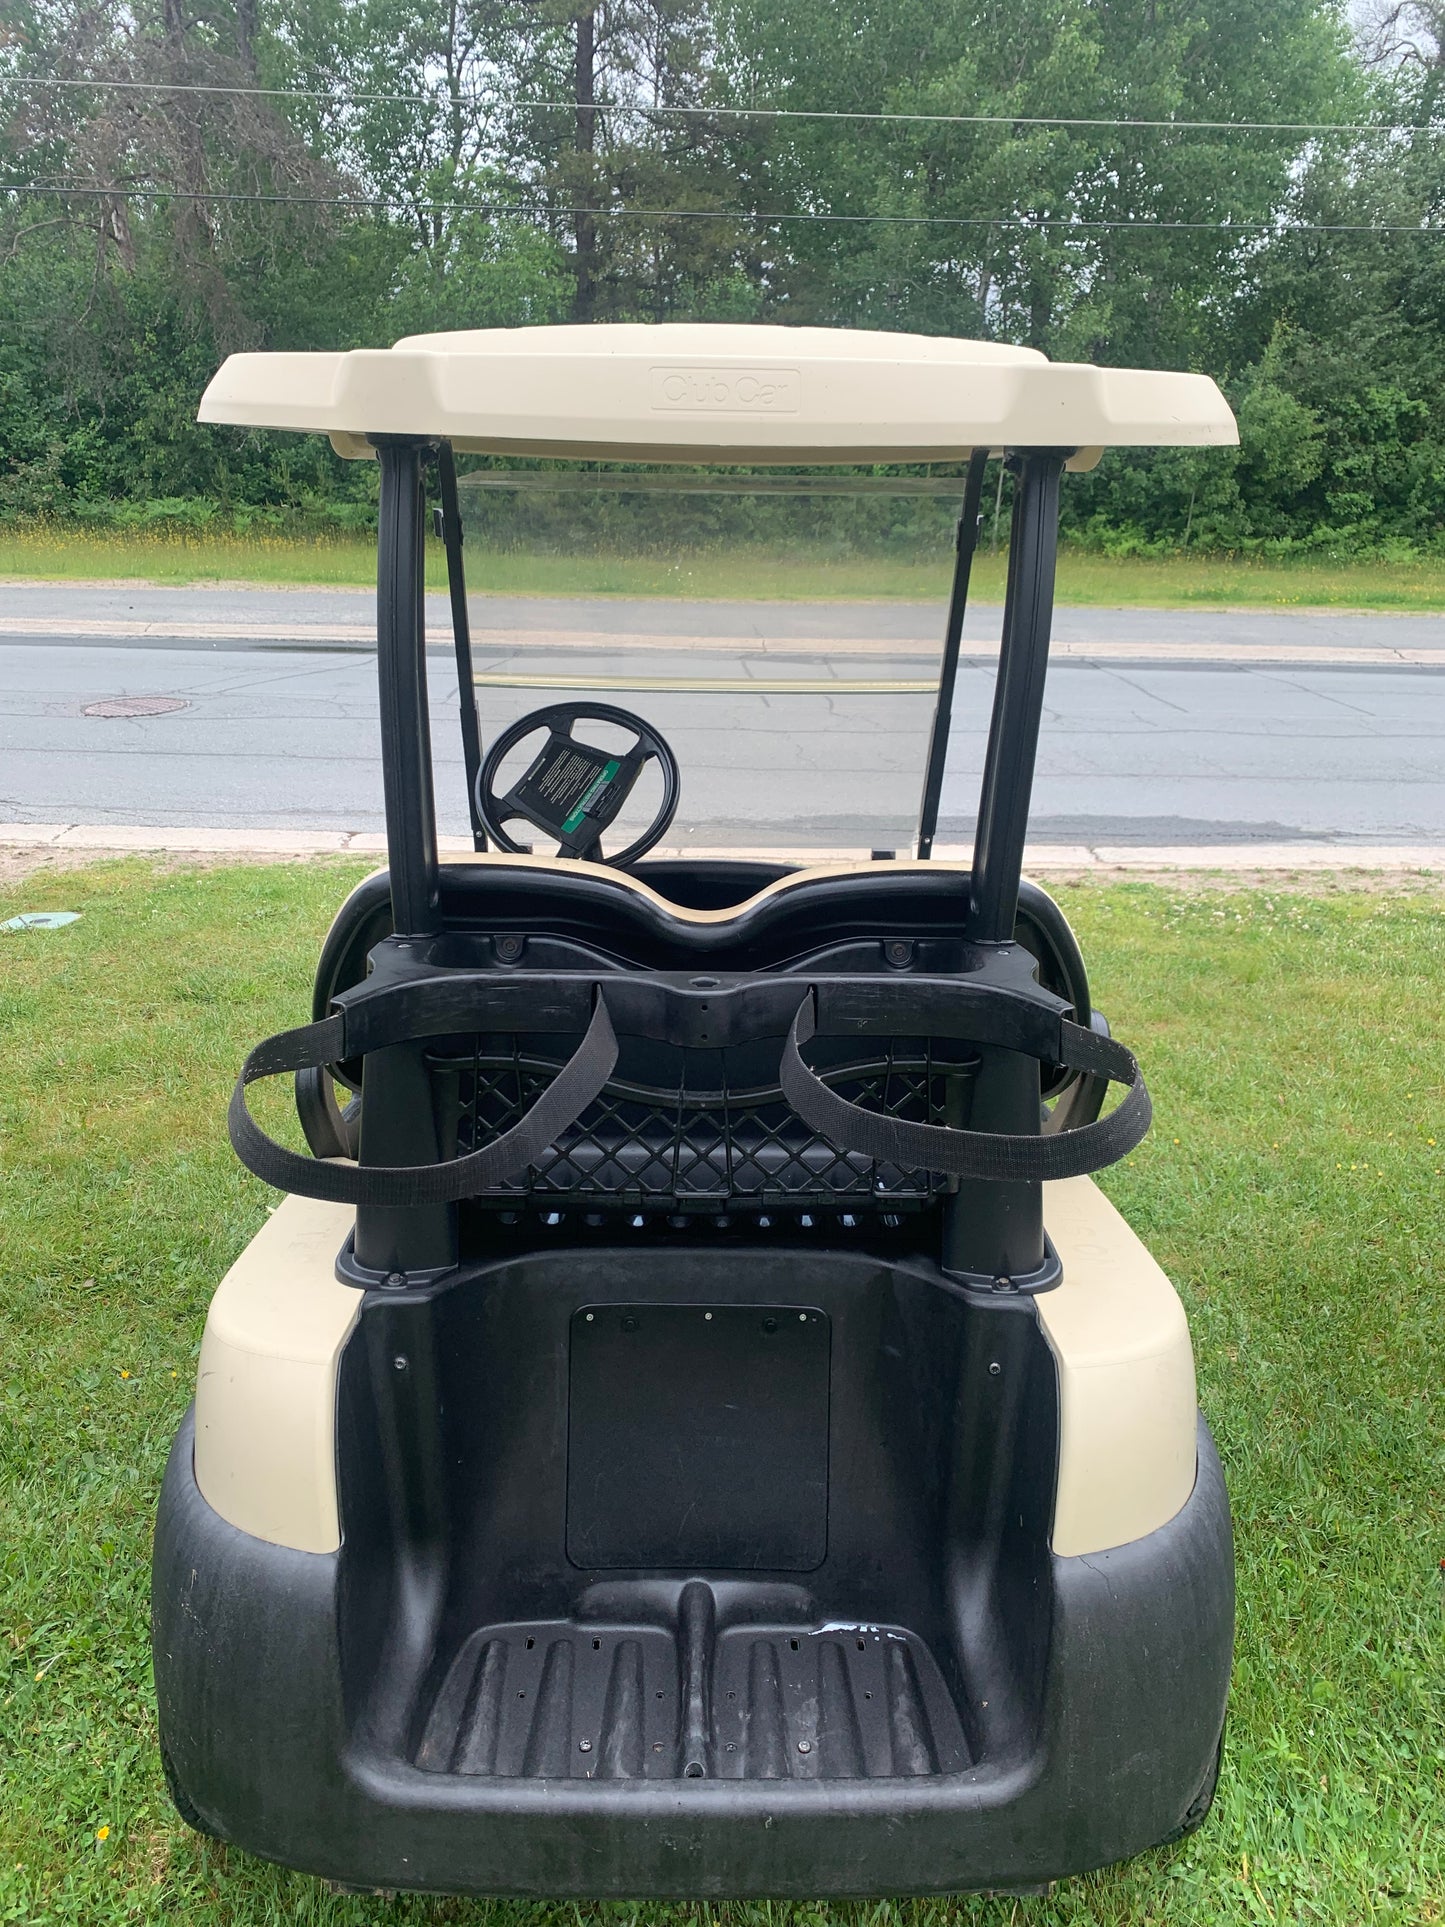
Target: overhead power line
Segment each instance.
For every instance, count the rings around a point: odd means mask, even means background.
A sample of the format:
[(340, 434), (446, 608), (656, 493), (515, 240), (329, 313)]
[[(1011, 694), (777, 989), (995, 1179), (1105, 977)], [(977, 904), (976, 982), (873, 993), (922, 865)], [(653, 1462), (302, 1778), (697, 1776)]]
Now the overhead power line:
[[(507, 101), (510, 111), (575, 113), (581, 109), (653, 119), (698, 118), (769, 121), (852, 122), (972, 127), (1089, 129), (1314, 135), (1442, 135), (1445, 127), (1423, 127), (1410, 123), (1355, 123), (1071, 116), (1053, 115), (928, 113), (880, 110), (808, 109), (717, 106), (653, 106), (635, 102)], [(0, 84), (51, 90), (99, 90), (311, 101), (352, 105), (418, 105), (450, 110), (459, 105), (481, 109), (498, 105), (485, 95), (249, 87), (210, 83), (185, 83), (101, 77), (85, 79), (11, 75), (0, 77)]]
[(1019, 214), (968, 217), (788, 211), (776, 212), (718, 209), (554, 205), (468, 201), (414, 200), (396, 196), (267, 194), (252, 192), (183, 190), (116, 185), (0, 182), (0, 193), (66, 198), (75, 197), (379, 209), (411, 215), (477, 213), (492, 217), (570, 217), (701, 220), (773, 225), (812, 223), (950, 228), (1010, 228), (1028, 231), (1095, 232), (1197, 232), (1229, 237), (1344, 234), (1445, 236), (1445, 225), (1143, 219), (1113, 220)]

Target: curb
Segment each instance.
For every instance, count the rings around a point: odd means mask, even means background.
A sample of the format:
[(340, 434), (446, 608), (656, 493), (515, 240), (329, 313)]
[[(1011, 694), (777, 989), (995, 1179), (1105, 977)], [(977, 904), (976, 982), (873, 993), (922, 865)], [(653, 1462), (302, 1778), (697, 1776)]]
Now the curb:
[[(937, 663), (942, 642), (927, 637), (767, 634), (752, 630), (732, 636), (679, 632), (488, 627), (479, 622), (471, 634), (474, 658), (552, 653), (612, 656), (654, 652), (751, 658), (824, 659), (855, 655)], [(1445, 644), (1353, 643), (1108, 637), (1072, 638), (1057, 636), (1051, 642), (1050, 661), (1115, 662), (1153, 666), (1177, 664), (1264, 667), (1445, 668)], [(0, 615), (0, 643), (61, 639), (76, 644), (190, 643), (200, 650), (225, 651), (226, 645), (375, 654), (375, 623), (269, 622)], [(992, 662), (998, 658), (998, 639), (969, 637), (961, 643), (960, 660)], [(443, 623), (428, 636), (429, 651), (450, 655), (453, 645), (449, 627)]]
[[(1034, 844), (1025, 849), (1025, 866), (1031, 874), (1146, 871), (1151, 872), (1445, 874), (1445, 845), (1373, 845), (1302, 841), (1298, 843), (1166, 846)], [(386, 840), (382, 831), (311, 831), (30, 823), (0, 823), (0, 846), (14, 851), (86, 851), (98, 857), (140, 853), (301, 858), (351, 854), (385, 858)], [(654, 852), (660, 857), (729, 857), (821, 863), (857, 861), (863, 852), (857, 849), (707, 848), (666, 846)], [(452, 860), (473, 854), (469, 838), (439, 837), (440, 854)], [(938, 844), (934, 849), (939, 860), (968, 860), (968, 846)]]

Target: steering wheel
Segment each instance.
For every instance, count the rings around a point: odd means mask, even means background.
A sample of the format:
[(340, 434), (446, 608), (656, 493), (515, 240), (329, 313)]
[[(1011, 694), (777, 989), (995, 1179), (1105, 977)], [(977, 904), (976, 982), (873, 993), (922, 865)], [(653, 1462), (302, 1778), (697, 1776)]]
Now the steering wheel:
[[(524, 854), (525, 849), (502, 826), (521, 817), (559, 842), (558, 855), (627, 866), (656, 845), (674, 819), (680, 795), (680, 772), (675, 752), (657, 731), (632, 712), (600, 703), (579, 702), (550, 705), (519, 718), (493, 742), (477, 774), (476, 810), (490, 838), (501, 850)], [(600, 838), (621, 811), (647, 762), (655, 759), (660, 766), (665, 790), (657, 813), (645, 831), (615, 856), (603, 856)], [(573, 736), (574, 726), (587, 719), (623, 728), (636, 739), (631, 748), (619, 754), (595, 749)], [(504, 758), (530, 735), (546, 730), (545, 742), (516, 784), (499, 797), (495, 787)]]

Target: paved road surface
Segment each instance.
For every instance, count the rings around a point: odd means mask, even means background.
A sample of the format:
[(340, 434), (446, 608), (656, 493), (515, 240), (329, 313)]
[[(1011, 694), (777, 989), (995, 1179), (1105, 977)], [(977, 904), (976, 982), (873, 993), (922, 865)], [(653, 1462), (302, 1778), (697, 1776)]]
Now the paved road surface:
[[(1445, 619), (1323, 614), (1058, 610), (1032, 831), (1041, 842), (1169, 844), (1320, 841), (1445, 844)], [(365, 830), (381, 826), (371, 599), (366, 593), (0, 584), (0, 820)], [(906, 843), (915, 818), (942, 610), (916, 604), (767, 604), (496, 599), (473, 597), (474, 665), (488, 734), (527, 709), (574, 691), (641, 710), (674, 741), (685, 773), (677, 839), (739, 845), (850, 846)], [(962, 841), (971, 824), (990, 698), (998, 609), (970, 611), (941, 832)], [(442, 827), (465, 829), (454, 672), (444, 598), (431, 599), (431, 680)], [(87, 704), (134, 695), (172, 696), (187, 707), (145, 720), (86, 716)]]

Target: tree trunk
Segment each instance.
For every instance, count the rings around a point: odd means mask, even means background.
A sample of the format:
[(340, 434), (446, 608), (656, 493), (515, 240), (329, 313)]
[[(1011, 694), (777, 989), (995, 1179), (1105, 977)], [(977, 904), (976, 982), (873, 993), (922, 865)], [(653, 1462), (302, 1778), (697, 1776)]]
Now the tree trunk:
[(236, 0), (235, 13), (236, 43), (238, 58), (253, 84), (257, 77), (256, 40), (259, 28), (259, 0)]
[(136, 267), (135, 247), (125, 200), (119, 196), (106, 195), (101, 202), (101, 232), (107, 242), (114, 247), (123, 271), (133, 273)]
[(580, 11), (577, 20), (575, 75), (575, 138), (578, 157), (574, 271), (575, 275), (574, 317), (579, 322), (589, 321), (594, 317), (596, 289), (597, 226), (594, 214), (590, 211), (593, 191), (592, 160), (595, 152), (596, 130), (595, 86), (596, 31), (595, 0)]
[[(163, 109), (174, 131), (180, 188), (183, 196), (175, 210), (175, 229), (183, 257), (194, 266), (210, 251), (214, 241), (208, 204), (204, 198), (209, 183), (201, 121), (203, 97), (180, 93), (170, 96)], [(188, 35), (188, 23), (182, 0), (164, 0), (165, 70), (167, 81), (184, 86), (195, 81)]]

